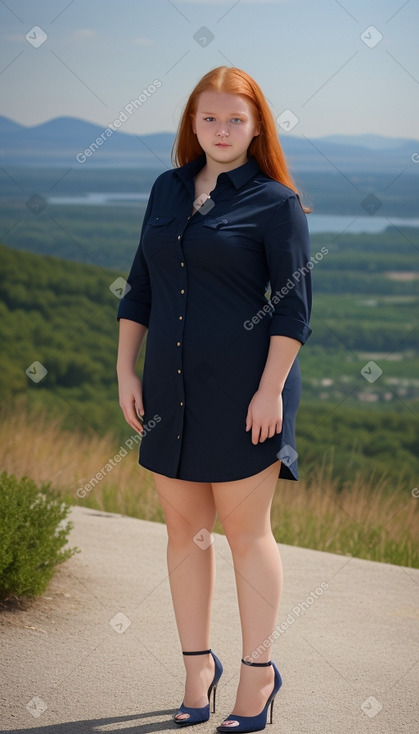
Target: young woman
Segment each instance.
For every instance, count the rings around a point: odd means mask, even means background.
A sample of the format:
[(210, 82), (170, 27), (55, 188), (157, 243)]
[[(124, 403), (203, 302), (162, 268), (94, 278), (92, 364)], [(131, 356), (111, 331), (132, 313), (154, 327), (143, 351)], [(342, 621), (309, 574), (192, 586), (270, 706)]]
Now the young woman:
[[(128, 286), (118, 312), (120, 334), (117, 367), (121, 406), (127, 423), (142, 435), (139, 463), (151, 471), (165, 516), (168, 535), (167, 559), (173, 606), (186, 669), (185, 696), (174, 722), (183, 727), (209, 720), (211, 692), (215, 711), (215, 691), (223, 669), (219, 659), (210, 649), (210, 617), (215, 578), (215, 560), (211, 533), (217, 513), (232, 551), (242, 634), (242, 662), (236, 699), (230, 716), (218, 727), (218, 731), (250, 732), (265, 729), (268, 709), (283, 681), (270, 657), (272, 636), (277, 621), (282, 583), (282, 564), (270, 524), (270, 508), (278, 477), (298, 480), (294, 425), (302, 388), (297, 353), (310, 335), (311, 294), (309, 240), (306, 216), (284, 158), (273, 117), (258, 83), (241, 69), (221, 66), (208, 72), (193, 89), (183, 113), (173, 151), (174, 168), (159, 175), (153, 185), (143, 221), (140, 241), (128, 279)], [(147, 333), (142, 384), (135, 371), (139, 351)]]

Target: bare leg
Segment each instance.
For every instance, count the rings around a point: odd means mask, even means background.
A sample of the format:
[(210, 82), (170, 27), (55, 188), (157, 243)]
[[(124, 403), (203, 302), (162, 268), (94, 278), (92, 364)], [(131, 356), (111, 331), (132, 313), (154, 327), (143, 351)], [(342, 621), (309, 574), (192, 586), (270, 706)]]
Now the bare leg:
[[(270, 509), (279, 474), (280, 460), (258, 474), (238, 481), (212, 483), (216, 507), (233, 555), (242, 633), (242, 658), (257, 662), (268, 662), (271, 658), (272, 634), (277, 623), (282, 585), (282, 565), (277, 544), (272, 533), (270, 518)], [(253, 667), (240, 663), (240, 679), (235, 704), (232, 713), (244, 716), (255, 716), (261, 712), (273, 688), (274, 680), (274, 671), (272, 667)], [(260, 654), (253, 655), (259, 647)]]
[[(206, 532), (211, 533), (215, 522), (216, 513), (211, 484), (186, 481), (175, 479), (153, 472), (155, 484), (165, 516), (168, 535), (167, 558), (169, 580), (175, 615), (182, 651), (206, 650), (210, 648), (210, 617), (215, 581), (215, 559), (213, 545), (204, 548), (205, 543), (197, 544), (193, 539), (196, 534), (204, 528), (204, 540)], [(214, 662), (211, 654), (195, 656), (183, 656), (186, 673), (185, 693), (183, 703), (188, 707), (200, 708), (208, 703), (207, 693), (214, 676)], [(188, 714), (180, 714), (179, 718), (189, 718)]]

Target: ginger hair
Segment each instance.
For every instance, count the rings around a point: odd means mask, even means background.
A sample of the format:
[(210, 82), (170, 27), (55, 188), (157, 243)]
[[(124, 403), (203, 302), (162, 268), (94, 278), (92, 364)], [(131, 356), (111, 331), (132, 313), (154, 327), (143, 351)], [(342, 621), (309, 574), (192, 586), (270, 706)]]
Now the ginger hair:
[[(172, 151), (172, 164), (176, 167), (184, 165), (197, 158), (204, 152), (192, 128), (191, 120), (196, 114), (199, 95), (205, 91), (212, 91), (239, 95), (247, 100), (253, 110), (255, 120), (259, 125), (260, 132), (252, 140), (248, 149), (248, 156), (254, 156), (261, 170), (273, 179), (288, 187), (299, 195), (299, 192), (291, 174), (279, 140), (276, 124), (273, 115), (261, 89), (252, 77), (244, 71), (235, 67), (220, 66), (211, 70), (201, 78), (189, 96), (181, 118)], [(302, 207), (307, 214), (312, 210), (307, 207)]]

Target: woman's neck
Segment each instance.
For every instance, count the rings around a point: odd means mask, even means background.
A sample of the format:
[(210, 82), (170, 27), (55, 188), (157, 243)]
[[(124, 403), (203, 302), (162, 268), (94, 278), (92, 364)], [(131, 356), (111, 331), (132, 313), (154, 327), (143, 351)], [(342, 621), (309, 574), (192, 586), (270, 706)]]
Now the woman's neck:
[(214, 160), (206, 156), (206, 162), (203, 167), (199, 172), (198, 177), (204, 182), (215, 182), (220, 174), (234, 169), (242, 165), (248, 161), (247, 157), (243, 160), (239, 160), (223, 163)]

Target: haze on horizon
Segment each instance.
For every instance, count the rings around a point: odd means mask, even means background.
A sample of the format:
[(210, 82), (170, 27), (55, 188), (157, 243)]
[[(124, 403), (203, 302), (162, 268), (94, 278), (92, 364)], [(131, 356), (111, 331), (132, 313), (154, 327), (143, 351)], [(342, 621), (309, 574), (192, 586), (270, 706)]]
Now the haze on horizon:
[(2, 101), (0, 114), (28, 127), (61, 116), (77, 117), (106, 128), (131, 101), (141, 100), (121, 130), (142, 135), (157, 132), (175, 132), (187, 97), (199, 78), (210, 69), (221, 64), (243, 68), (259, 83), (283, 131), (310, 136), (373, 134), (396, 138), (417, 139), (419, 112), (419, 56), (416, 51), (419, 4), (409, 0), (341, 0), (243, 0), (229, 2), (218, 0), (122, 0), (114, 5), (92, 0), (87, 4), (77, 0), (43, 0), (35, 4), (17, 0), (12, 5), (0, 4), (0, 93)]

